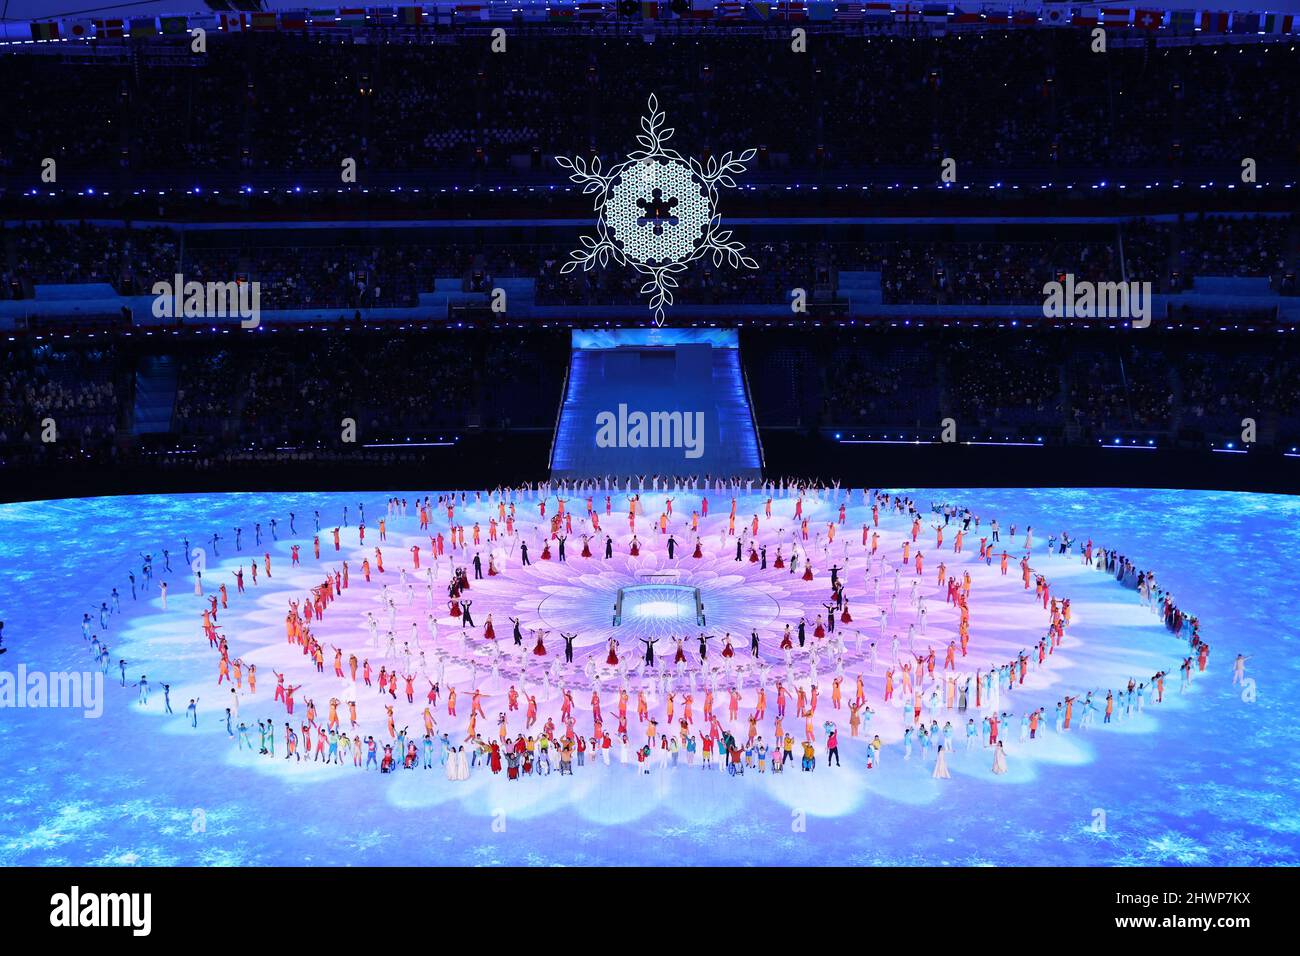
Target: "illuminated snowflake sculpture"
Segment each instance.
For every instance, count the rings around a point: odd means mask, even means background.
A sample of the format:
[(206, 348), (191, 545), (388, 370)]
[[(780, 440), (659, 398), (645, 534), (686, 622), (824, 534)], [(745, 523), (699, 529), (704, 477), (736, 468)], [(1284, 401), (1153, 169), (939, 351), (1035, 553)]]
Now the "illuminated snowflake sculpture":
[(735, 158), (730, 151), (703, 164), (664, 146), (675, 130), (663, 126), (665, 116), (652, 93), (637, 139), (643, 148), (629, 153), (626, 161), (603, 173), (598, 156), (589, 165), (581, 158), (554, 157), (561, 166), (572, 171), (569, 179), (582, 185), (584, 194), (595, 194), (598, 236), (581, 236), (583, 248), (572, 252), (561, 273), (607, 265), (610, 259), (649, 277), (639, 292), (652, 295), (649, 303), (656, 325), (663, 325), (665, 307), (673, 304), (673, 290), (678, 284), (675, 274), (686, 270), (689, 263), (711, 253), (715, 267), (726, 261), (734, 268), (758, 269), (757, 261), (743, 254), (744, 244), (731, 240), (732, 232), (723, 230), (717, 209), (719, 187), (736, 187), (733, 176), (743, 172), (756, 151), (750, 148)]

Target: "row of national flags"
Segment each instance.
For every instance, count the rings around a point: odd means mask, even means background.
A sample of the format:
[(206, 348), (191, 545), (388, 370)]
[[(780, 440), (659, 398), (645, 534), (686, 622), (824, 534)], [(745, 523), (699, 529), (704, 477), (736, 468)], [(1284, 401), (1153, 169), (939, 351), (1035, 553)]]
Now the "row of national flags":
[[(276, 12), (241, 12), (204, 15), (32, 21), (30, 25), (30, 40), (45, 41), (185, 35), (198, 28), (216, 32), (293, 32), (390, 26), (446, 26), (478, 22), (693, 19), (726, 22), (886, 22), (960, 27), (999, 26), (1093, 27), (1100, 26), (1150, 31), (1166, 30), (1182, 34), (1292, 34), (1300, 31), (1300, 15), (1280, 12), (1251, 12), (1055, 4), (866, 2), (843, 3), (832, 0), (773, 0), (764, 3), (747, 0), (685, 0), (654, 2), (567, 0), (501, 2), (487, 0), (477, 3), (446, 3), (390, 7), (329, 8)], [(18, 40), (21, 24), (7, 24), (3, 39)]]

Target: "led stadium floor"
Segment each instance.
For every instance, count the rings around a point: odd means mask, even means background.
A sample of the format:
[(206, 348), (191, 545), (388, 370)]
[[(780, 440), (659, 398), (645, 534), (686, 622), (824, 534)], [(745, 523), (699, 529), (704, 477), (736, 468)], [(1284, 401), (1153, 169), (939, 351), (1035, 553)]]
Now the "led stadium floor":
[[(543, 560), (537, 501), (517, 501), (517, 529), (529, 545), (531, 566), (522, 567), (517, 539), (499, 540), (488, 578), (487, 522), (498, 510), (470, 493), (455, 522), (483, 528), (483, 580), (470, 580), (474, 624), (464, 641), (448, 606), (449, 548), (431, 589), (437, 638), (429, 633), (429, 538), (412, 515), (387, 519), (387, 541), (377, 540), (389, 493), (183, 496), (69, 500), (0, 506), (0, 612), (8, 650), (0, 665), (10, 696), (0, 714), (0, 865), (695, 864), (1009, 865), (1294, 864), (1300, 861), (1294, 705), (1300, 686), (1291, 602), (1300, 498), (1151, 490), (908, 490), (922, 510), (923, 573), (901, 567), (897, 609), (882, 638), (877, 600), (888, 609), (908, 519), (881, 512), (879, 560), (869, 571), (860, 528), (872, 518), (857, 492), (827, 554), (821, 551), (839, 502), (805, 498), (815, 579), (774, 567), (777, 544), (789, 562), (795, 500), (778, 496), (767, 520), (764, 494), (739, 497), (737, 534), (758, 514), (769, 567), (735, 559), (735, 538), (725, 535), (731, 492), (711, 492), (697, 559), (689, 525), (701, 493), (673, 492), (676, 558), (653, 527), (667, 495), (645, 492), (633, 558), (625, 492), (596, 496), (602, 530), (583, 558), (584, 495), (567, 495), (574, 522), (565, 561)], [(426, 694), (442, 668), (436, 727), (458, 746), (465, 736), (475, 685), (484, 693), (476, 731), (492, 741), (504, 710), (511, 737), (525, 730), (528, 692), (537, 699), (537, 734), (549, 718), (563, 734), (560, 687), (571, 689), (576, 732), (591, 736), (593, 684), (613, 743), (610, 763), (512, 781), (477, 764), (465, 780), (449, 780), (437, 752), (433, 767), (391, 773), (285, 759), (284, 721), (299, 729), (309, 697), (325, 722), (329, 698), (356, 699), (359, 734), (389, 742), (385, 701), (398, 728), (422, 738)], [(959, 621), (935, 576), (971, 572), (969, 655), (955, 659), (961, 677), (1015, 660), (1045, 635), (1049, 616), (1019, 576), (1026, 524), (1034, 526), (1031, 564), (1071, 606), (1071, 623), (1056, 651), (995, 699), (1009, 772), (998, 777), (983, 741), (967, 751), (963, 725), (990, 712), (924, 705), (923, 720), (954, 724), (949, 780), (933, 779), (934, 750), (903, 755), (912, 697), (882, 698), (890, 638), (920, 623), (910, 593), (914, 579), (926, 605), (926, 633), (913, 635), (916, 654), (935, 648), (939, 675)], [(627, 727), (633, 747), (645, 740), (638, 689), (663, 733), (672, 733), (691, 694), (696, 738), (706, 729), (693, 598), (672, 585), (701, 590), (710, 662), (722, 665), (712, 704), (720, 723), (744, 741), (763, 675), (767, 712), (756, 728), (770, 743), (777, 709), (776, 681), (820, 692), (815, 719), (806, 723), (789, 700), (783, 727), (795, 740), (795, 759), (781, 775), (701, 770), (700, 756), (643, 774), (617, 738), (619, 688), (628, 682)], [(1047, 535), (1065, 530), (1154, 570), (1213, 650), (1185, 693), (1177, 670), (1187, 650), (1131, 590), (1072, 556), (1046, 555)], [(93, 671), (82, 614), (111, 650), (99, 717), (86, 719), (82, 707), (13, 706), (15, 675)], [(250, 727), (251, 750), (226, 733), (230, 683), (217, 684), (219, 656), (203, 633), (201, 612), (222, 582), (230, 596), (216, 623), (245, 670), (237, 717)], [(311, 629), (326, 653), (322, 674), (286, 636), (286, 614), (347, 559), (350, 582)], [(1082, 728), (1081, 701), (1167, 670), (1164, 702)], [(841, 709), (832, 702), (836, 663), (814, 626), (830, 596), (828, 561), (841, 567), (853, 620), (833, 632), (844, 643)], [(334, 675), (334, 650), (413, 674), (414, 704)], [(169, 574), (166, 610), (157, 585), (145, 594), (140, 556), (181, 569), (183, 540), (200, 547), (218, 532), (219, 554), (207, 553), (202, 599), (188, 571)], [(953, 554), (954, 523), (936, 550), (931, 500), (970, 506), (984, 521)], [(977, 560), (979, 538), (996, 515), (1011, 556), (1007, 576)], [(779, 649), (782, 627), (803, 615), (818, 658)], [(642, 662), (646, 640), (657, 640), (655, 674), (671, 674), (675, 714)], [(871, 715), (851, 739), (848, 706), (861, 673)], [(817, 741), (817, 769), (801, 773), (798, 749), (810, 722)], [(825, 721), (837, 724), (843, 766), (824, 766)], [(293, 718), (273, 699), (277, 670), (297, 689)], [(1042, 706), (1047, 713), (1035, 739), (1021, 741), (1020, 716)], [(258, 719), (276, 724), (275, 757), (258, 754)], [(1071, 730), (1053, 727), (1057, 700), (1077, 696)], [(623, 620), (612, 624), (618, 590), (641, 585)], [(387, 649), (384, 582), (395, 604), (395, 651)], [(122, 607), (101, 630), (97, 609), (117, 587)], [(382, 547), (386, 571), (366, 582), (360, 564)], [(251, 583), (250, 561), (270, 551), (273, 575)], [(1232, 660), (1247, 654), (1248, 692), (1232, 685)], [(321, 511), (321, 560), (312, 555), (312, 511)], [(885, 743), (878, 767), (865, 767), (872, 734)], [(350, 519), (335, 553), (331, 531), (347, 505)], [(365, 547), (357, 540), (358, 503), (368, 517)], [(432, 532), (447, 531), (447, 511), (434, 507)], [(563, 633), (573, 635), (574, 663), (565, 669)], [(134, 683), (145, 673), (152, 689), (146, 705)], [(750, 659), (750, 629), (760, 632), (760, 658)], [(519, 710), (507, 711), (510, 685), (521, 691)], [(731, 687), (739, 686), (738, 717), (729, 717)], [(673, 664), (679, 635), (690, 667)], [(257, 692), (247, 688), (247, 665), (257, 665)], [(246, 593), (236, 593), (234, 570), (244, 567)], [(262, 522), (264, 546), (253, 547), (253, 522)], [(457, 690), (457, 716), (447, 714), (449, 687)], [(522, 647), (512, 641), (512, 617), (521, 621)], [(613, 558), (604, 559), (605, 529), (613, 534)], [(141, 595), (133, 602), (127, 573), (134, 571)], [(491, 612), (497, 645), (482, 636)], [(243, 527), (242, 552), (234, 552), (234, 527)], [(197, 696), (196, 729), (184, 709)], [(163, 682), (175, 714), (163, 713)], [(730, 632), (735, 656), (721, 657)]]

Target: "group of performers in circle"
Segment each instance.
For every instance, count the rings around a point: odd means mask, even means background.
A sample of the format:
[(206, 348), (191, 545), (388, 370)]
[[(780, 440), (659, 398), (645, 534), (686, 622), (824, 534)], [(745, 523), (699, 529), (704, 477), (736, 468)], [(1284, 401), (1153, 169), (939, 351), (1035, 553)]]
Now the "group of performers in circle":
[[(839, 725), (832, 719), (817, 721), (821, 657), (829, 666), (832, 717), (847, 705), (850, 737), (866, 740), (864, 768), (879, 769), (886, 744), (878, 732), (868, 739), (862, 729), (876, 712), (868, 703), (865, 677), (858, 672), (851, 697), (843, 691), (848, 661), (875, 674), (887, 632), (895, 628), (903, 573), (911, 578), (905, 654), (897, 631), (889, 641), (879, 704), (903, 708), (902, 756), (933, 762), (933, 777), (947, 778), (949, 755), (980, 748), (991, 752), (993, 773), (1007, 772), (1005, 741), (1016, 729), (1021, 743), (1057, 732), (1130, 718), (1165, 700), (1167, 670), (1104, 691), (1089, 690), (1013, 715), (1001, 703), (1060, 648), (1071, 622), (1070, 601), (1054, 594), (1045, 572), (1032, 566), (1033, 528), (1025, 528), (1020, 578), (1049, 618), (1046, 635), (1002, 664), (959, 672), (969, 647), (970, 568), (959, 577), (939, 561), (934, 588), (957, 614), (957, 637), (948, 642), (940, 666), (933, 646), (917, 654), (916, 641), (927, 637), (921, 512), (912, 498), (862, 489), (861, 504), (871, 509), (856, 553), (866, 556), (865, 583), (873, 587), (880, 637), (864, 652), (860, 627), (850, 650), (846, 626), (854, 623), (843, 576), (852, 554), (845, 534), (842, 566), (833, 563), (832, 546), (854, 492), (827, 485), (779, 482), (760, 485), (766, 519), (771, 519), (774, 499), (794, 497), (795, 536), (777, 541), (772, 567), (815, 583), (814, 555), (828, 564), (830, 591), (822, 613), (784, 626), (767, 658), (757, 628), (751, 633), (746, 661), (729, 633), (720, 639), (719, 659), (709, 660), (710, 634), (674, 637), (671, 658), (656, 659), (656, 639), (642, 638), (643, 652), (629, 659), (613, 636), (578, 669), (573, 655), (577, 634), (563, 633), (563, 655), (547, 651), (544, 628), (533, 629), (532, 649), (514, 665), (521, 690), (511, 683), (495, 734), (479, 731), (478, 719), (487, 719), (473, 657), (467, 732), (440, 730), (435, 713), (442, 698), (449, 718), (456, 719), (458, 691), (445, 672), (450, 654), (439, 644), (434, 614), (428, 616), (436, 680), (422, 648), (416, 666), (408, 640), (398, 651), (394, 630), (398, 602), (385, 583), (381, 597), (390, 617), (387, 651), (377, 673), (370, 660), (331, 644), (334, 675), (358, 689), (376, 687), (385, 716), (383, 731), (361, 734), (356, 700), (331, 697), (323, 715), (308, 697), (299, 720), (256, 719), (258, 755), (274, 757), (279, 736), (284, 761), (347, 765), (380, 771), (440, 769), (449, 780), (463, 780), (478, 766), (512, 780), (598, 764), (634, 764), (643, 772), (680, 766), (727, 769), (728, 773), (783, 773), (797, 757), (801, 772), (839, 764)], [(1048, 537), (1048, 555), (1070, 556), (1130, 587), (1186, 647), (1179, 669), (1182, 690), (1207, 666), (1209, 651), (1196, 618), (1181, 609), (1149, 570), (1139, 570), (1126, 556), (1062, 534)], [(458, 623), (460, 650), (471, 656), (471, 579), (484, 577), (480, 553), (470, 561), (465, 526), (454, 522), (470, 498), (463, 492), (415, 501), (421, 533), (429, 534), (434, 514), (446, 512), (447, 531), (429, 535), (428, 591), (449, 546), (467, 559), (452, 566), (447, 586), (447, 616)], [(516, 537), (516, 503), (533, 497), (543, 520), (553, 495), (559, 507), (541, 544), (541, 560), (566, 560), (565, 542), (574, 527), (566, 496), (585, 495), (592, 534), (601, 534), (595, 481), (474, 493), (474, 504), (497, 509), (488, 526), (488, 543)], [(200, 625), (217, 658), (217, 687), (225, 730), (241, 750), (253, 750), (252, 727), (239, 705), (257, 694), (257, 667), (232, 654), (217, 618), (231, 600), (225, 582), (209, 594), (195, 566), (195, 592), (204, 598)], [(753, 492), (753, 482), (652, 478), (654, 491), (704, 491), (691, 520), (696, 561), (705, 557), (700, 521), (708, 516), (708, 490), (732, 494), (730, 514), (719, 534), (719, 553), (735, 537), (735, 559), (769, 569), (757, 514), (736, 536), (737, 494)], [(346, 559), (288, 609), (286, 636), (321, 674), (328, 655), (312, 629), (352, 585)], [(953, 554), (961, 555), (967, 538), (980, 536), (978, 561), (1007, 575), (1010, 552), (1001, 545), (1001, 526), (958, 504), (931, 503), (929, 511), (939, 554), (947, 531), (953, 531)], [(90, 613), (83, 614), (82, 637), (105, 674), (112, 660), (106, 639), (110, 615), (121, 610), (117, 588), (97, 609), (100, 634)], [(552, 660), (541, 676), (544, 701), (560, 692), (560, 719), (540, 722), (537, 694), (529, 690), (529, 657)], [(900, 563), (891, 567), (879, 551), (881, 515), (905, 520)], [(415, 706), (417, 673), (426, 684), (421, 735), (397, 724), (398, 697)], [(627, 480), (630, 557), (644, 547), (634, 532), (647, 479)], [(473, 644), (492, 648), (494, 682), (501, 685), (503, 656), (490, 612)], [(830, 503), (833, 517), (811, 545), (805, 503)], [(407, 499), (393, 497), (379, 523), (379, 540), (386, 543), (390, 524), (411, 516)], [(668, 497), (656, 527), (670, 561), (678, 550), (671, 526), (674, 497)], [(296, 686), (277, 671), (273, 701), (294, 719)], [(590, 691), (591, 732), (578, 731), (574, 692), (585, 681)], [(613, 727), (603, 719), (601, 683), (619, 683)], [(141, 706), (150, 700), (147, 674), (128, 682), (126, 660), (118, 660), (120, 683), (138, 689)], [(414, 545), (411, 568), (397, 569), (410, 603), (422, 550)], [(788, 700), (804, 723), (802, 741), (785, 723)], [(771, 737), (763, 733), (769, 686), (777, 701)], [(153, 555), (142, 555), (141, 576), (149, 588), (155, 573)], [(755, 687), (754, 704), (741, 716), (741, 691), (747, 682)], [(332, 534), (336, 553), (349, 517), (347, 507)], [(524, 648), (520, 619), (511, 617), (513, 646)], [(713, 706), (720, 683), (727, 696), (725, 719)], [(198, 727), (198, 696), (184, 709), (191, 726)], [(1246, 657), (1237, 655), (1233, 684), (1244, 682)], [(512, 733), (508, 723), (522, 707), (526, 728)], [(627, 715), (635, 678), (637, 730)], [(520, 567), (530, 565), (527, 542), (519, 535)], [(320, 514), (315, 512), (314, 555), (320, 558)], [(234, 574), (237, 595), (246, 591), (242, 565)], [(377, 621), (367, 613), (373, 646), (379, 649)], [(358, 545), (364, 544), (364, 505), (359, 505)], [(375, 548), (375, 573), (386, 574), (381, 548)], [(503, 573), (492, 550), (486, 576)], [(164, 710), (171, 715), (170, 684), (163, 683)], [(702, 693), (703, 717), (697, 726), (693, 703)], [(367, 555), (360, 566), (367, 583), (373, 572)], [(604, 557), (613, 557), (614, 539), (606, 534)], [(471, 541), (479, 547), (483, 529), (475, 522)], [(300, 545), (293, 544), (290, 562), (301, 565)], [(261, 562), (267, 578), (273, 570), (269, 551)], [(590, 558), (589, 535), (583, 534), (582, 558)], [(171, 572), (170, 553), (163, 551), (163, 570)], [(786, 664), (774, 678), (773, 656)], [(166, 610), (166, 579), (158, 583)], [(133, 600), (138, 578), (128, 574)], [(881, 583), (893, 591), (881, 600)]]

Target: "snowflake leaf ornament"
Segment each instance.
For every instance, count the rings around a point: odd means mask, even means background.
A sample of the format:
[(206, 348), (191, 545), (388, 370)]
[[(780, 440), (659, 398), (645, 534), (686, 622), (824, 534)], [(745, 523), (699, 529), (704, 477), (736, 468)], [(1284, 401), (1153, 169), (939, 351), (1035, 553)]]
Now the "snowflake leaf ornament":
[(597, 214), (596, 237), (580, 236), (581, 248), (573, 251), (560, 269), (561, 275), (613, 261), (649, 277), (639, 292), (650, 297), (648, 305), (656, 325), (663, 326), (666, 309), (674, 303), (672, 290), (680, 286), (674, 275), (686, 270), (689, 263), (709, 255), (719, 268), (724, 261), (736, 269), (758, 269), (756, 260), (744, 254), (745, 245), (732, 239), (731, 230), (722, 230), (718, 206), (719, 189), (738, 187), (734, 177), (744, 172), (757, 151), (749, 148), (737, 156), (730, 151), (703, 164), (665, 145), (674, 133), (654, 94), (650, 94), (636, 139), (641, 148), (629, 152), (624, 162), (603, 171), (598, 157), (589, 163), (581, 157), (554, 157), (559, 166), (570, 171), (569, 180), (583, 187), (583, 194), (593, 195), (593, 208)]

